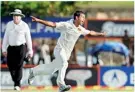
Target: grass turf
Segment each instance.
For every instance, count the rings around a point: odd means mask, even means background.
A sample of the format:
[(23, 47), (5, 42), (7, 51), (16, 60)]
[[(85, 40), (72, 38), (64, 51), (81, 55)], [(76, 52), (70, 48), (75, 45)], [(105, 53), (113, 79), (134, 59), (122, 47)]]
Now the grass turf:
[[(84, 90), (86, 89), (82, 90), (72, 90), (72, 89), (69, 91), (65, 91), (68, 92), (135, 92), (132, 90), (107, 90), (109, 89), (105, 90), (106, 89), (102, 90), (92, 90), (94, 89), (90, 90)], [(57, 90), (52, 90), (48, 89), (50, 90), (23, 90), (19, 92), (57, 92), (58, 92), (58, 88)], [(9, 89), (11, 90), (7, 89), (8, 90), (5, 89), (0, 91), (3, 92), (18, 92), (18, 91), (13, 90)]]

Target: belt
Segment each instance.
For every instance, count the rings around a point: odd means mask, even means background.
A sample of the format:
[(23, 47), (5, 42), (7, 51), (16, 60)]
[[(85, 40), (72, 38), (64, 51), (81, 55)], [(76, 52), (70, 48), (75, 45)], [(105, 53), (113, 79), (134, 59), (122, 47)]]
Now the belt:
[(27, 43), (24, 43), (20, 45), (8, 45), (11, 47), (18, 47), (23, 46)]

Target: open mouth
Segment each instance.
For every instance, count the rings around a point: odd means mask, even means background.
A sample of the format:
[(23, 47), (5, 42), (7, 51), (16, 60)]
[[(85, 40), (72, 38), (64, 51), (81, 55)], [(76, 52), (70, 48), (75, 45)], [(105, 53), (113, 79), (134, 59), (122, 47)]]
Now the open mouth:
[(81, 21), (81, 24), (85, 23), (83, 22), (85, 21)]

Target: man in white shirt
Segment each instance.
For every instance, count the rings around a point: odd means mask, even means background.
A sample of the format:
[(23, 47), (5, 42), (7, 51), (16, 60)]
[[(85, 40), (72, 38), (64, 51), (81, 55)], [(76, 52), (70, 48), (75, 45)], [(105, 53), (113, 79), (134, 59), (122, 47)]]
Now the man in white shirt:
[(28, 26), (25, 22), (21, 20), (22, 17), (26, 17), (24, 16), (26, 15), (22, 14), (22, 11), (18, 9), (15, 9), (14, 12), (13, 12), (9, 14), (13, 15), (13, 21), (8, 22), (6, 26), (5, 34), (4, 35), (2, 47), (2, 51), (4, 56), (7, 57), (7, 63), (12, 79), (14, 83), (14, 89), (16, 90), (20, 90), (20, 82), (22, 78), (22, 74), (23, 62), (26, 55), (26, 44), (27, 46), (28, 53), (27, 56), (29, 58), (31, 58), (33, 54), (32, 45), (31, 37), (30, 32), (30, 30)]
[(33, 82), (33, 78), (37, 75), (43, 75), (52, 74), (56, 71), (58, 70), (59, 72), (57, 80), (57, 83), (59, 87), (59, 91), (61, 92), (69, 90), (71, 87), (70, 85), (66, 85), (64, 81), (64, 79), (67, 67), (68, 67), (68, 62), (67, 62), (70, 56), (76, 42), (80, 35), (88, 35), (86, 34), (98, 36), (99, 35), (103, 36), (106, 34), (104, 33), (99, 33), (91, 30), (91, 31), (86, 29), (83, 27), (81, 26), (84, 24), (85, 20), (85, 14), (81, 11), (76, 11), (74, 14), (74, 19), (68, 20), (70, 21), (60, 22), (56, 22), (56, 23), (49, 21), (39, 19), (35, 17), (31, 16), (32, 17), (32, 21), (38, 22), (47, 26), (49, 26), (57, 29), (61, 34), (59, 38), (56, 46), (54, 50), (54, 54), (55, 58), (50, 64), (42, 64), (35, 67), (31, 69), (30, 70), (30, 75), (28, 81), (29, 85), (30, 84)]

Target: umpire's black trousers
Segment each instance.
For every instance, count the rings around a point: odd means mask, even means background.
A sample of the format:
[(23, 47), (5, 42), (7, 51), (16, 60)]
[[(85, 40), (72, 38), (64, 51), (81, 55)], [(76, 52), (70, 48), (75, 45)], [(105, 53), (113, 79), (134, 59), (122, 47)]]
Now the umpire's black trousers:
[(26, 54), (26, 45), (23, 44), (19, 46), (9, 46), (7, 52), (8, 50), (7, 55), (7, 63), (11, 76), (14, 83), (14, 86), (21, 86), (20, 83), (20, 82), (22, 78), (22, 71), (24, 58)]

